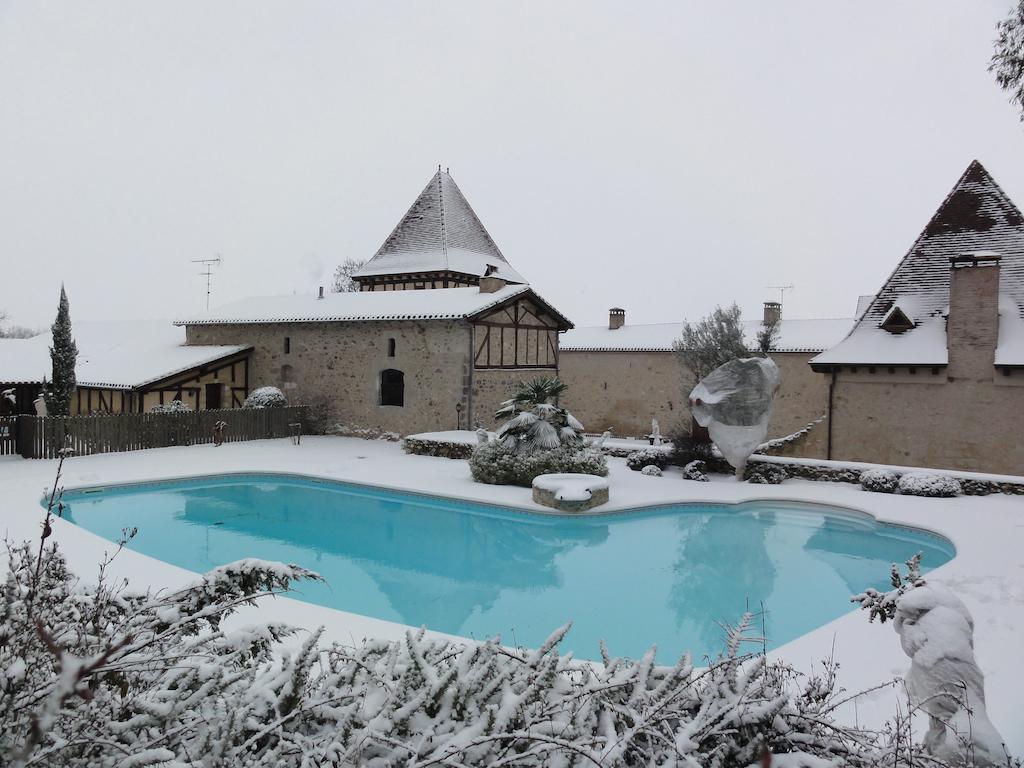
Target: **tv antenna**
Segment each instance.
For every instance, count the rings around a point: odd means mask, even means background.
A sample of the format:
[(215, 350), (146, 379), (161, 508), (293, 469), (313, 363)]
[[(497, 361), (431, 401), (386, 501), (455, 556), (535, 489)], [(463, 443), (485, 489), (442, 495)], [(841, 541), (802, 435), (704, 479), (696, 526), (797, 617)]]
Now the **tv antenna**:
[(780, 286), (767, 286), (768, 289), (773, 290), (778, 290), (780, 294), (779, 303), (780, 305), (784, 303), (784, 293), (789, 290), (793, 290), (795, 286), (791, 285), (784, 285)]
[(197, 274), (206, 277), (206, 310), (209, 311), (210, 305), (211, 283), (211, 279), (214, 267), (222, 265), (223, 261), (221, 254), (219, 252), (215, 258), (191, 260), (194, 263), (198, 263), (203, 265), (203, 271)]

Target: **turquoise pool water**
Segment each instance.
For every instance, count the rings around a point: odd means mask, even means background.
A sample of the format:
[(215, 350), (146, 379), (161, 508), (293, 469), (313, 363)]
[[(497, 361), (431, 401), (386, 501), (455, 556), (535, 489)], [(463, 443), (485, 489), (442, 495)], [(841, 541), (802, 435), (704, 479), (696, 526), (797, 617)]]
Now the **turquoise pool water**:
[(109, 540), (117, 540), (123, 527), (138, 526), (139, 532), (129, 548), (198, 573), (245, 556), (296, 563), (322, 573), (328, 584), (299, 584), (297, 599), (373, 617), (478, 638), (500, 634), (506, 642), (534, 647), (568, 619), (575, 624), (564, 645), (584, 658), (596, 658), (602, 637), (614, 655), (639, 656), (653, 643), (666, 663), (688, 648), (697, 657), (719, 651), (722, 621), (735, 622), (745, 610), (766, 611), (765, 622), (770, 648), (785, 643), (851, 610), (849, 595), (868, 586), (886, 587), (888, 566), (923, 551), (926, 568), (943, 564), (955, 555), (949, 541), (925, 532), (876, 523), (864, 517), (822, 507), (770, 502), (734, 506), (678, 505), (625, 513), (577, 517), (551, 516), (346, 484), (271, 474), (214, 477), (66, 493), (67, 519)]

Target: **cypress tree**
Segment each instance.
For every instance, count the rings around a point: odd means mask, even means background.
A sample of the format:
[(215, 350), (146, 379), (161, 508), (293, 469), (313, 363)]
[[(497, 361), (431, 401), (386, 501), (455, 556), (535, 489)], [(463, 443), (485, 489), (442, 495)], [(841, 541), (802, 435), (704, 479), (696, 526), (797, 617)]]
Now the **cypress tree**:
[(65, 290), (62, 284), (57, 316), (52, 328), (53, 345), (50, 349), (52, 365), (52, 381), (46, 397), (48, 415), (70, 415), (70, 403), (76, 388), (75, 368), (78, 351), (72, 333), (69, 304)]

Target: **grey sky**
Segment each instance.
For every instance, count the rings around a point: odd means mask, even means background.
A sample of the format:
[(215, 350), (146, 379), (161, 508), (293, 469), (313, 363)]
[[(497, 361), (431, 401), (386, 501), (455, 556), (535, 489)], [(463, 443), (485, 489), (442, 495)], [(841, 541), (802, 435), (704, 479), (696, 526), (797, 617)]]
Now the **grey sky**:
[(630, 323), (695, 319), (717, 304), (737, 300), (749, 317), (771, 293), (766, 286), (792, 282), (784, 313), (793, 318), (852, 315), (857, 294), (875, 292), (970, 160), (977, 157), (1020, 205), (1024, 203), (1024, 128), (986, 70), (996, 21), (1010, 9), (1008, 0), (888, 2), (454, 3), (0, 2), (0, 305), (21, 325), (49, 324), (64, 280), (75, 320), (184, 316), (202, 309), (203, 283), (191, 261), (221, 252), (227, 261), (214, 278), (214, 304), (249, 295), (315, 290), (340, 259), (371, 256), (441, 162), (450, 171), (511, 263), (579, 326), (602, 323), (609, 305), (624, 306)]

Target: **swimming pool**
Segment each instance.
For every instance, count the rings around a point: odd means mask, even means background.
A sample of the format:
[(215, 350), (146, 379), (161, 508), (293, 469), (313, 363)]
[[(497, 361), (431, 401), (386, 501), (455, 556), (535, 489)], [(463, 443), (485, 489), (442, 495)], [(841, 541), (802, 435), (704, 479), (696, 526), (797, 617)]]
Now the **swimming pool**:
[(614, 655), (638, 656), (654, 643), (665, 663), (687, 649), (697, 657), (719, 651), (723, 621), (735, 622), (745, 610), (764, 611), (769, 648), (779, 646), (851, 610), (849, 596), (868, 586), (886, 587), (888, 566), (923, 551), (926, 569), (948, 562), (956, 552), (947, 540), (927, 532), (878, 523), (865, 516), (826, 507), (767, 501), (737, 505), (686, 504), (601, 515), (573, 516), (547, 515), (343, 483), (282, 475), (230, 475), (66, 492), (66, 519), (113, 542), (125, 527), (139, 527), (130, 549), (199, 573), (246, 556), (295, 563), (321, 573), (327, 584), (298, 584), (295, 598), (350, 612), (468, 637), (501, 636), (506, 643), (535, 647), (568, 619), (575, 623), (563, 646), (586, 658), (595, 658), (602, 638)]

